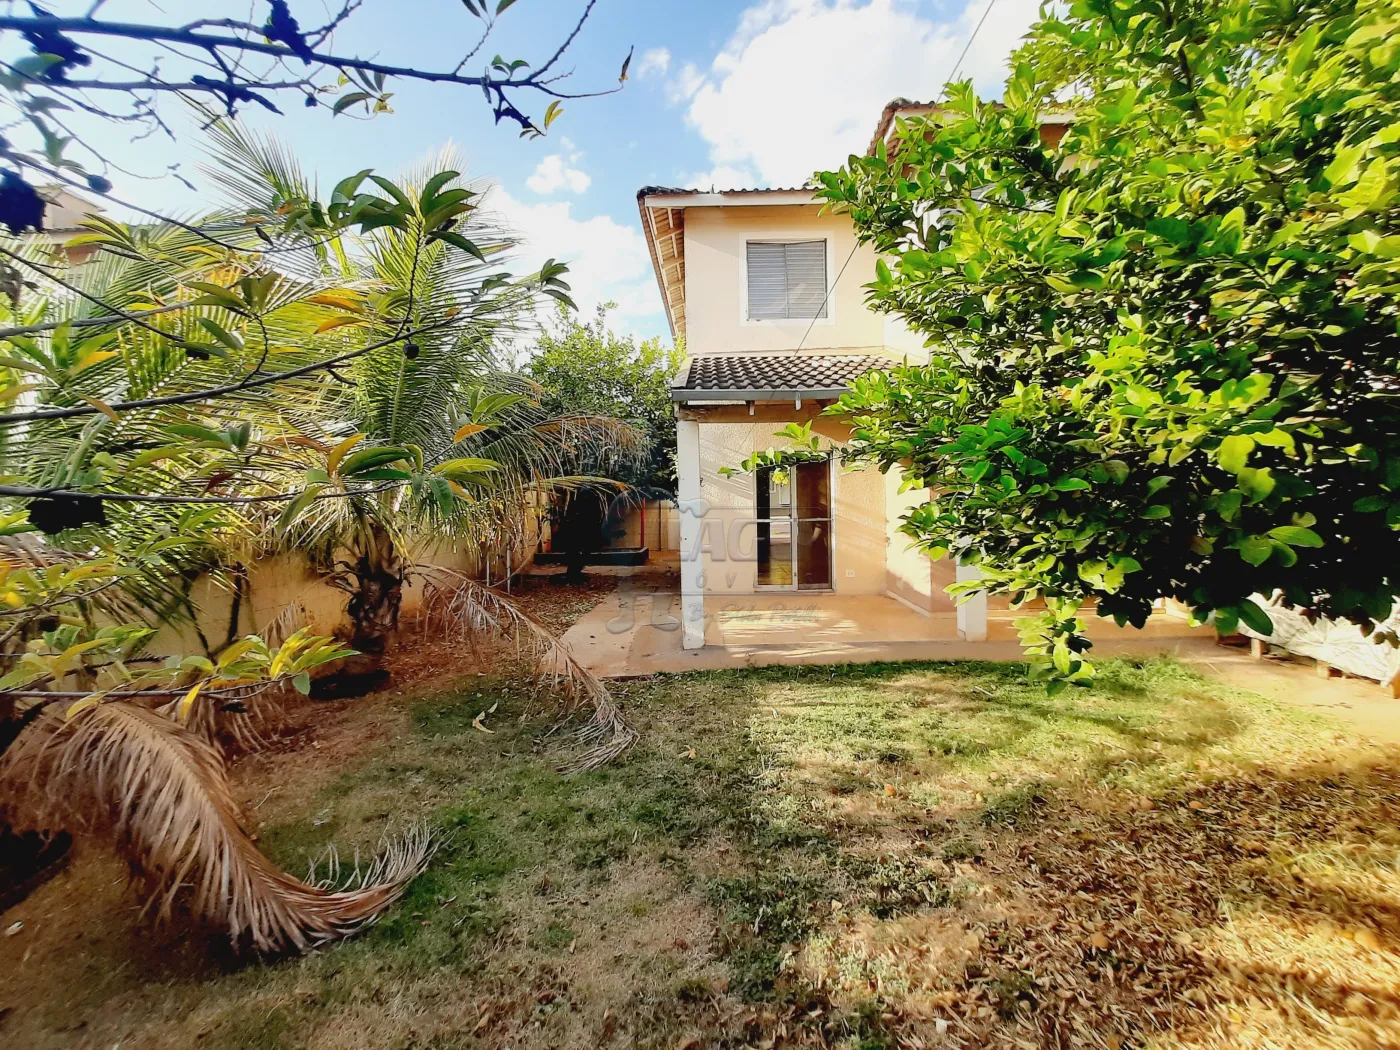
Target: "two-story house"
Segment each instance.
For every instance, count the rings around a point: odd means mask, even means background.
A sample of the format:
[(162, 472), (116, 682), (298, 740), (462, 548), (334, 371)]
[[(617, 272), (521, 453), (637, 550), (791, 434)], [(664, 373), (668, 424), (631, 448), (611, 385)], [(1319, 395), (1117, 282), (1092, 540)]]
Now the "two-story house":
[[(684, 341), (688, 357), (672, 391), (677, 414), (683, 648), (733, 644), (724, 624), (762, 607), (836, 609), (835, 622), (853, 640), (916, 640), (979, 641), (988, 638), (988, 605), (982, 596), (956, 606), (943, 589), (967, 569), (927, 559), (898, 531), (902, 514), (928, 497), (925, 490), (902, 491), (897, 470), (883, 476), (875, 467), (846, 468), (829, 455), (825, 461), (744, 473), (725, 473), (755, 451), (784, 444), (773, 435), (787, 423), (809, 421), (827, 451), (845, 443), (851, 428), (839, 418), (821, 415), (855, 377), (901, 359), (927, 360), (927, 348), (895, 318), (868, 309), (863, 289), (875, 273), (876, 253), (857, 242), (848, 217), (822, 212), (810, 188), (701, 190), (651, 186), (638, 192), (641, 220), (673, 334)], [(928, 112), (932, 106), (896, 100), (882, 112), (871, 148), (888, 135), (896, 115)], [(1042, 134), (1057, 142), (1064, 126), (1049, 120)], [(1009, 618), (993, 635), (1011, 638)], [(833, 616), (826, 617), (827, 638), (833, 634)]]
[[(901, 479), (869, 467), (844, 469), (834, 460), (736, 475), (720, 473), (759, 449), (782, 444), (773, 434), (788, 422), (811, 422), (826, 449), (845, 443), (850, 427), (821, 413), (860, 374), (902, 359), (927, 355), (922, 342), (894, 319), (868, 309), (862, 288), (876, 268), (873, 250), (857, 244), (849, 218), (821, 212), (809, 188), (709, 191), (648, 187), (638, 193), (642, 222), (673, 334), (685, 342), (688, 357), (672, 393), (677, 407), (683, 638), (686, 649), (703, 646), (709, 614), (741, 597), (788, 594), (888, 595), (918, 614), (943, 614), (964, 639), (985, 638), (985, 616), (977, 603), (956, 609), (943, 590), (955, 571), (912, 550), (897, 531), (901, 514), (925, 498), (922, 492), (899, 493)], [(888, 128), (895, 110), (886, 109), (880, 133)]]

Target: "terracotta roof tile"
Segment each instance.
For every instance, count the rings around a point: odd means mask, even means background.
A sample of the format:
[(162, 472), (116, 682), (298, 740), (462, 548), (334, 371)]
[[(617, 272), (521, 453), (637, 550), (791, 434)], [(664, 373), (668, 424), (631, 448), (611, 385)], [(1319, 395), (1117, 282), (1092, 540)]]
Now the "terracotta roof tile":
[(891, 367), (894, 362), (880, 355), (707, 355), (692, 358), (680, 384), (672, 389), (675, 400), (703, 399), (732, 394), (736, 400), (743, 394), (834, 396), (847, 389), (853, 380), (869, 371)]

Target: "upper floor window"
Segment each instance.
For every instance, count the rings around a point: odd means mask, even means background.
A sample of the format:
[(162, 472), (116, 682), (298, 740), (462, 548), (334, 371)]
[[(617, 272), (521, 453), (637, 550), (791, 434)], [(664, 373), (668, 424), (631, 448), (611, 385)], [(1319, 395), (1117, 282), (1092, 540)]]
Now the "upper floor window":
[(810, 319), (827, 317), (827, 265), (825, 240), (800, 241), (751, 241), (747, 243), (747, 316), (749, 320)]

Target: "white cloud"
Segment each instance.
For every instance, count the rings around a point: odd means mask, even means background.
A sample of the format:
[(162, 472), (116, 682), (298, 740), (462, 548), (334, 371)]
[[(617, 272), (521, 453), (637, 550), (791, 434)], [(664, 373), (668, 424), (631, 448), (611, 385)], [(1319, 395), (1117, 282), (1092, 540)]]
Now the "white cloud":
[(605, 214), (582, 219), (574, 216), (574, 201), (522, 202), (500, 187), (493, 187), (485, 206), (498, 214), (503, 224), (524, 240), (514, 270), (522, 273), (534, 269), (549, 257), (568, 263), (571, 269), (564, 279), (572, 286), (572, 295), (584, 316), (590, 316), (597, 304), (614, 300), (619, 306), (611, 316), (615, 327), (643, 338), (668, 333), (644, 238), (636, 224), (623, 225)]
[(671, 58), (671, 52), (666, 47), (656, 47), (643, 52), (637, 67), (637, 77), (644, 77), (654, 74), (662, 77), (668, 72)]
[(675, 78), (667, 82), (667, 101), (674, 105), (691, 99), (705, 82), (705, 76), (694, 63), (687, 62), (680, 70)]
[(526, 185), (535, 192), (541, 194), (549, 194), (566, 187), (570, 191), (576, 194), (586, 192), (591, 182), (591, 178), (585, 171), (572, 166), (580, 159), (581, 154), (575, 153), (567, 156), (563, 154), (552, 154), (543, 158), (537, 166), (533, 174), (527, 178)]
[[(882, 107), (895, 96), (925, 100), (937, 97), (991, 0), (970, 0), (960, 14), (946, 22), (920, 16), (915, 5), (899, 0), (765, 0), (743, 12), (734, 34), (705, 73), (688, 63), (667, 87), (673, 102), (688, 101), (686, 120), (707, 142), (714, 172), (753, 171), (763, 184), (799, 185), (818, 169), (841, 165), (849, 153), (865, 151)], [(983, 96), (999, 94), (1008, 56), (1037, 17), (1041, 0), (999, 0), (960, 65), (959, 78), (970, 76)]]
[(738, 189), (755, 187), (760, 181), (749, 168), (726, 165), (719, 165), (711, 169), (692, 174), (680, 180), (682, 185), (702, 190), (719, 189)]

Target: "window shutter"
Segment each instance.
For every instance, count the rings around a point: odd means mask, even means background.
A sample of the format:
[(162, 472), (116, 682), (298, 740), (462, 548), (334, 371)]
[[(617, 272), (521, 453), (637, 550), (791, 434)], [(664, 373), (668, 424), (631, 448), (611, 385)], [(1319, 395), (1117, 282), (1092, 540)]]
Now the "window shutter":
[(787, 308), (785, 244), (771, 242), (750, 242), (747, 247), (748, 316), (750, 320), (783, 319), (787, 317)]
[(747, 250), (748, 319), (755, 320), (826, 318), (827, 314), (826, 247), (825, 240), (794, 242), (748, 242)]
[(826, 267), (826, 241), (806, 241), (785, 244), (788, 318), (808, 319), (826, 317), (827, 280)]

